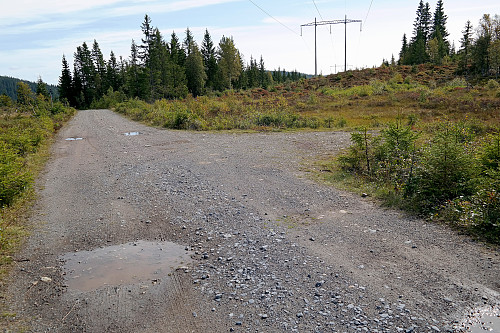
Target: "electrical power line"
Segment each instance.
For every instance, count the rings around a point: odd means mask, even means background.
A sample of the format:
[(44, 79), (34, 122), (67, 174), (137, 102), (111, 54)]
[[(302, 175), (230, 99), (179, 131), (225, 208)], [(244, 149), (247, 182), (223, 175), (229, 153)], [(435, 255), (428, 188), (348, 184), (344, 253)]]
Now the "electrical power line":
[(293, 33), (297, 35), (298, 35), (298, 33), (292, 29), (281, 22), (266, 11), (261, 7), (254, 2), (255, 1), (249, 0), (250, 2), (267, 15), (281, 25)]
[[(331, 26), (330, 24), (330, 29), (328, 29), (329, 28), (325, 26), (325, 28), (327, 31), (329, 30), (330, 36), (330, 40), (332, 48), (333, 51), (335, 49), (332, 35), (331, 30)], [(315, 1), (316, 0), (313, 0), (313, 3), (322, 21), (324, 21), (324, 20)]]
[(316, 9), (316, 10), (318, 13), (322, 21), (324, 20), (319, 10), (315, 1), (316, 0), (313, 0), (313, 3)]
[(317, 76), (317, 45), (316, 34), (317, 26), (319, 25), (323, 25), (344, 24), (345, 26), (345, 59), (344, 70), (347, 71), (347, 25), (348, 23), (363, 22), (360, 20), (347, 19), (347, 15), (344, 16), (346, 17), (342, 20), (338, 20), (322, 21), (318, 22), (315, 17), (315, 21), (311, 23), (303, 24), (301, 26), (301, 33), (302, 31), (302, 27), (307, 27), (314, 26), (315, 30), (315, 76)]
[(366, 22), (371, 9), (372, 8), (373, 0), (371, 0), (371, 1), (366, 17), (364, 21), (366, 26)]

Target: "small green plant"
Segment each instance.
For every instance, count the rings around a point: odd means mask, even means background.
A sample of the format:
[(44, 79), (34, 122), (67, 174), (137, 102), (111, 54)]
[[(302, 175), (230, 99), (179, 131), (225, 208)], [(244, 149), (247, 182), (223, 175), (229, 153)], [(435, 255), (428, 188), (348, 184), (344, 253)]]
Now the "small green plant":
[(336, 127), (341, 128), (343, 128), (347, 126), (347, 121), (344, 117), (340, 117), (337, 122), (336, 125)]
[(490, 91), (496, 91), (500, 86), (499, 82), (493, 79), (489, 79), (486, 86)]

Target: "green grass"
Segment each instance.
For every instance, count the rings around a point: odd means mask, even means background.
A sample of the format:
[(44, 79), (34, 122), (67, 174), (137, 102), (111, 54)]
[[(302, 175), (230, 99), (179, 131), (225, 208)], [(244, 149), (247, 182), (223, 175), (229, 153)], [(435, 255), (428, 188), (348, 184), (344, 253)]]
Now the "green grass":
[(460, 121), (466, 116), (489, 128), (500, 126), (500, 118), (496, 116), (500, 106), (500, 89), (492, 83), (470, 88), (464, 79), (453, 75), (454, 67), (417, 66), (418, 71), (414, 74), (410, 66), (391, 67), (357, 71), (274, 86), (271, 90), (256, 89), (245, 91), (227, 91), (223, 94), (169, 101), (164, 99), (150, 104), (137, 100), (123, 101), (123, 97), (105, 96), (106, 104), (133, 119), (153, 126), (178, 129), (204, 131), (213, 130), (253, 130), (259, 131), (291, 129), (350, 130), (360, 127), (378, 129), (393, 121), (398, 117), (412, 118), (418, 121), (419, 126), (423, 127), (445, 118), (454, 121)]
[(12, 261), (11, 256), (19, 247), (28, 232), (24, 222), (35, 196), (35, 192), (32, 185), (38, 174), (42, 170), (49, 155), (49, 149), (54, 133), (74, 114), (75, 110), (64, 106), (59, 103), (51, 103), (39, 96), (31, 105), (18, 105), (0, 106), (0, 281), (4, 278), (11, 266)]

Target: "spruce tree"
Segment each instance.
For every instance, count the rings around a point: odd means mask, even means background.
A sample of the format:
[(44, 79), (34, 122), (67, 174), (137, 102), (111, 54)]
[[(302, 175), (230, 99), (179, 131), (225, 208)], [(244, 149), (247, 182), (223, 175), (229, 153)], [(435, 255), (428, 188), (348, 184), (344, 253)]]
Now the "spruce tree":
[(192, 48), (195, 43), (193, 35), (188, 27), (186, 30), (186, 36), (183, 42), (183, 47), (187, 58), (191, 52)]
[(95, 89), (96, 99), (99, 99), (105, 93), (107, 89), (106, 78), (106, 64), (101, 50), (98, 43), (95, 39), (92, 48), (91, 55), (93, 63), (95, 69), (94, 78)]
[(262, 55), (261, 55), (258, 68), (259, 72), (259, 86), (262, 88), (267, 89), (267, 87), (270, 83), (265, 69), (264, 61)]
[(413, 36), (411, 40), (410, 44), (408, 48), (408, 59), (407, 64), (420, 64), (424, 63), (428, 61), (427, 46), (428, 38), (430, 34), (431, 16), (429, 3), (424, 4), (423, 0), (420, 1), (416, 14), (417, 16), (414, 23), (414, 27)]
[(51, 96), (48, 90), (47, 86), (45, 82), (43, 82), (42, 78), (39, 76), (36, 87), (36, 95), (37, 97), (41, 95), (42, 96), (47, 99), (47, 100), (51, 98)]
[(117, 60), (113, 51), (111, 51), (109, 60), (107, 64), (106, 75), (106, 82), (105, 87), (104, 85), (105, 91), (103, 92), (107, 92), (110, 87), (114, 90), (112, 91), (117, 91), (119, 90), (121, 85), (120, 82), (120, 69)]
[(206, 82), (206, 87), (213, 89), (215, 88), (217, 73), (217, 66), (216, 51), (212, 39), (207, 29), (205, 32), (203, 41), (201, 47), (201, 53), (202, 53), (206, 76), (207, 77)]
[(73, 77), (74, 81), (74, 92), (77, 99), (77, 106), (85, 108), (90, 106), (96, 96), (95, 91), (95, 74), (96, 72), (94, 64), (92, 60), (92, 54), (85, 41), (81, 46), (77, 47), (74, 57), (74, 72)]
[(196, 97), (203, 94), (206, 80), (206, 75), (203, 62), (203, 57), (197, 46), (194, 41), (189, 44), (188, 55), (186, 59), (186, 69), (187, 86), (191, 94)]
[(440, 63), (444, 57), (450, 55), (450, 45), (447, 39), (449, 35), (446, 26), (447, 21), (447, 17), (444, 13), (443, 2), (442, 0), (438, 0), (435, 11), (433, 20), (432, 31), (430, 38), (435, 40), (436, 45), (437, 43), (437, 48), (438, 62)]
[(402, 42), (402, 46), (401, 50), (399, 54), (399, 59), (398, 63), (401, 65), (405, 65), (409, 63), (407, 63), (408, 51), (408, 43), (407, 38), (405, 33), (403, 36)]
[(58, 92), (59, 90), (59, 97), (61, 101), (68, 103), (73, 106), (75, 106), (75, 102), (72, 84), (72, 77), (70, 68), (68, 62), (63, 54), (62, 61), (62, 68), (61, 75), (59, 79)]

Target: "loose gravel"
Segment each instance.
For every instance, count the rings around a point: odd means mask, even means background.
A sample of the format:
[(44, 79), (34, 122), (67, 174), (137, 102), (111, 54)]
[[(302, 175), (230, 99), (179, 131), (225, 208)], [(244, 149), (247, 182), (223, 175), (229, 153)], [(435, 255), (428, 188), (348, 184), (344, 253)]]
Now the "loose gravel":
[[(500, 302), (500, 258), (498, 250), (488, 248), (443, 226), (408, 217), (399, 212), (383, 209), (372, 201), (312, 181), (303, 167), (316, 159), (338, 153), (349, 144), (349, 134), (341, 132), (256, 133), (197, 133), (154, 129), (132, 122), (108, 110), (80, 111), (60, 133), (46, 172), (39, 182), (40, 198), (30, 221), (33, 232), (24, 249), (16, 258), (16, 268), (9, 281), (6, 305), (16, 316), (9, 327), (23, 327), (32, 332), (406, 332), (445, 332), (466, 331), (471, 322), (469, 314), (482, 307), (495, 308)], [(108, 285), (87, 292), (68, 288), (63, 257), (68, 253), (139, 241), (176, 242), (192, 253), (193, 261), (164, 276), (152, 276), (149, 280), (127, 285)]]

